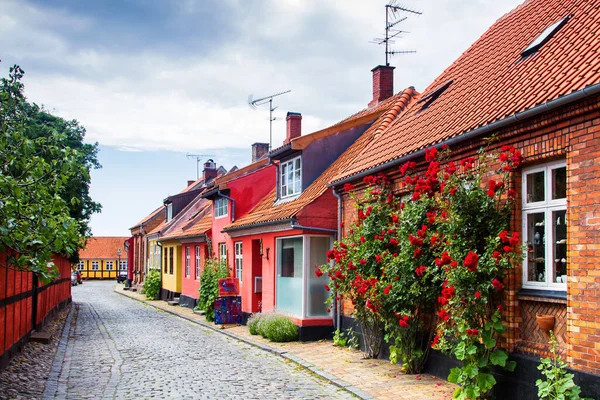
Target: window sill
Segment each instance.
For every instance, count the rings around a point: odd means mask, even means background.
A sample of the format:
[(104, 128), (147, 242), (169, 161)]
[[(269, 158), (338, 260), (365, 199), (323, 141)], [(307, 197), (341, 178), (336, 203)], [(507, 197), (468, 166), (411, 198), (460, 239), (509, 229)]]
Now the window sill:
[(567, 292), (565, 291), (544, 290), (536, 289), (522, 289), (517, 292), (517, 299), (522, 300), (542, 302), (562, 304), (566, 305), (567, 301)]

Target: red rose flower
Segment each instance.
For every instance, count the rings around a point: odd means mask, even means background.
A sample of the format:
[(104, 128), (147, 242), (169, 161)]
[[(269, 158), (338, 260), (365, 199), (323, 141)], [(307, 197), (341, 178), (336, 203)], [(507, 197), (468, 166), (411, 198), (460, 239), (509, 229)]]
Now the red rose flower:
[(470, 250), (469, 251), (464, 261), (464, 264), (470, 272), (474, 272), (478, 269), (477, 268), (479, 257), (477, 254)]
[(326, 284), (325, 283), (324, 287), (326, 291), (330, 291), (330, 287)]
[(492, 286), (497, 290), (499, 291), (502, 290), (503, 286), (503, 284), (499, 281), (497, 279), (493, 279), (491, 282)]
[(315, 273), (317, 277), (321, 277), (323, 274), (323, 272), (318, 268), (316, 268), (315, 271)]
[(384, 294), (387, 295), (388, 295), (392, 287), (392, 285), (391, 284), (387, 284), (389, 285), (385, 288), (384, 289)]
[(354, 187), (352, 184), (348, 183), (347, 182), (344, 186), (344, 190), (347, 192), (353, 191)]
[(474, 297), (477, 299), (481, 298), (481, 293), (478, 291), (477, 290), (474, 294)]

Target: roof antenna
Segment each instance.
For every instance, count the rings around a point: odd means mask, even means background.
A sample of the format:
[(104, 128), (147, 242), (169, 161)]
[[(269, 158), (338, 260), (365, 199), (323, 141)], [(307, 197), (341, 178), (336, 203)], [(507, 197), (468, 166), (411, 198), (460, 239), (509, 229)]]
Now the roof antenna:
[(248, 104), (252, 109), (256, 109), (258, 105), (259, 106), (264, 104), (269, 103), (269, 108), (270, 114), (269, 118), (270, 124), (270, 131), (269, 148), (270, 151), (272, 147), (272, 122), (277, 119), (272, 115), (274, 110), (278, 107), (273, 107), (272, 101), (274, 97), (285, 94), (291, 92), (291, 90), (285, 91), (268, 96), (254, 100), (252, 99), (253, 95), (251, 93), (248, 97)]
[(199, 166), (201, 161), (201, 157), (214, 157), (214, 155), (198, 154), (194, 154), (186, 153), (186, 157), (189, 159), (190, 158), (196, 158), (197, 166), (197, 179), (199, 179)]
[(395, 51), (390, 49), (389, 45), (395, 43), (393, 39), (403, 33), (409, 33), (409, 32), (400, 30), (395, 26), (409, 18), (402, 13), (422, 15), (422, 12), (407, 8), (396, 3), (397, 0), (392, 0), (387, 4), (385, 6), (386, 11), (385, 34), (384, 38), (376, 38), (369, 42), (380, 45), (385, 43), (385, 65), (389, 66), (389, 57), (396, 54), (403, 54), (416, 53), (416, 50), (405, 50)]

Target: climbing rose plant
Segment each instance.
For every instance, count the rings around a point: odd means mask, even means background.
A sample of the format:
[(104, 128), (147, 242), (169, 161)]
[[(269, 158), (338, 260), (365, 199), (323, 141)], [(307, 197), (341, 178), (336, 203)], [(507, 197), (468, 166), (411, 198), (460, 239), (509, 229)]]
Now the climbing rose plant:
[[(369, 356), (376, 357), (381, 344), (375, 336), (384, 329), (386, 338), (390, 343), (391, 362), (401, 361), (408, 373), (421, 373), (431, 347), (456, 357), (463, 365), (452, 370), (449, 380), (461, 386), (454, 395), (459, 398), (475, 398), (489, 395), (495, 383), (490, 370), (493, 365), (513, 369), (515, 364), (507, 361), (507, 353), (498, 348), (498, 336), (503, 333), (501, 295), (507, 270), (519, 260), (522, 254), (519, 233), (507, 231), (516, 193), (509, 187), (511, 172), (521, 164), (521, 154), (511, 146), (505, 146), (495, 155), (481, 149), (477, 158), (467, 158), (458, 163), (450, 161), (451, 152), (447, 147), (427, 149), (425, 155), (426, 170), (420, 175), (414, 173), (418, 166), (414, 161), (406, 162), (400, 169), (404, 196), (402, 202), (392, 193), (389, 180), (383, 175), (364, 178), (366, 188), (360, 198), (352, 185), (344, 186), (357, 206), (357, 218), (342, 241), (336, 243), (328, 255), (333, 262), (318, 269), (316, 273), (328, 272), (333, 288), (330, 301), (344, 296), (354, 304), (354, 315), (362, 326)], [(492, 163), (499, 166), (495, 171), (489, 167)]]

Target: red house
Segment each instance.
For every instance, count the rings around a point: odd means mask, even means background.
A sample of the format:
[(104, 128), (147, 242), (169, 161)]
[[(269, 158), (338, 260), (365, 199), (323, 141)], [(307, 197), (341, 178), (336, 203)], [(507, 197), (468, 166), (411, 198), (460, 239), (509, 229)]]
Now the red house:
[(242, 272), (241, 255), (246, 251), (240, 243), (234, 242), (229, 234), (223, 231), (224, 227), (247, 215), (272, 189), (275, 183), (275, 168), (265, 156), (268, 149), (268, 144), (256, 143), (252, 145), (252, 163), (244, 168), (234, 170), (216, 179), (212, 185), (208, 187), (202, 196), (207, 199), (212, 201), (212, 242), (209, 246), (209, 250), (220, 260), (225, 260), (231, 271), (231, 275), (237, 277), (240, 282), (240, 290), (244, 293), (252, 291), (254, 287), (252, 282), (246, 279)]
[[(386, 75), (393, 69), (382, 67), (374, 70), (374, 99), (370, 107), (330, 127), (304, 136), (300, 135), (301, 115), (288, 112), (287, 123), (287, 135), (284, 145), (270, 152), (269, 160), (277, 166), (271, 171), (275, 184), (268, 195), (248, 215), (238, 218), (223, 229), (231, 238), (236, 247), (244, 250), (236, 254), (236, 262), (243, 266), (243, 281), (255, 284), (243, 287), (243, 310), (246, 315), (254, 312), (275, 310), (289, 314), (300, 328), (300, 340), (309, 340), (323, 337), (331, 334), (333, 323), (332, 314), (325, 304), (327, 293), (324, 286), (328, 281), (326, 277), (316, 277), (313, 266), (326, 263), (326, 252), (332, 247), (338, 227), (337, 199), (327, 184), (337, 173), (355, 157), (368, 141), (375, 137), (409, 104), (416, 93), (410, 88), (394, 96), (390, 81)], [(379, 84), (388, 81), (387, 87)]]
[[(555, 316), (554, 328), (560, 347), (586, 396), (600, 394), (600, 290), (600, 271), (597, 263), (600, 257), (600, 49), (597, 33), (600, 25), (600, 9), (597, 2), (570, 0), (530, 0), (503, 16), (429, 86), (409, 108), (337, 175), (331, 181), (342, 198), (340, 210), (344, 223), (349, 224), (355, 217), (352, 201), (342, 190), (344, 183), (351, 183), (360, 188), (363, 177), (383, 172), (393, 180), (398, 194), (402, 194), (398, 167), (407, 161), (422, 161), (425, 147), (447, 145), (453, 149), (456, 161), (471, 156), (486, 143), (484, 139), (493, 135), (499, 140), (491, 146), (497, 148), (508, 144), (517, 148), (525, 158), (521, 168), (513, 176), (520, 199), (512, 229), (520, 231), (524, 246), (536, 255), (526, 254), (523, 262), (505, 282), (506, 345), (519, 365), (515, 373), (497, 377), (496, 398), (537, 398), (535, 361), (549, 354), (548, 335), (539, 328), (535, 320), (536, 312)], [(448, 376), (439, 367), (446, 361), (437, 355), (430, 372)]]

